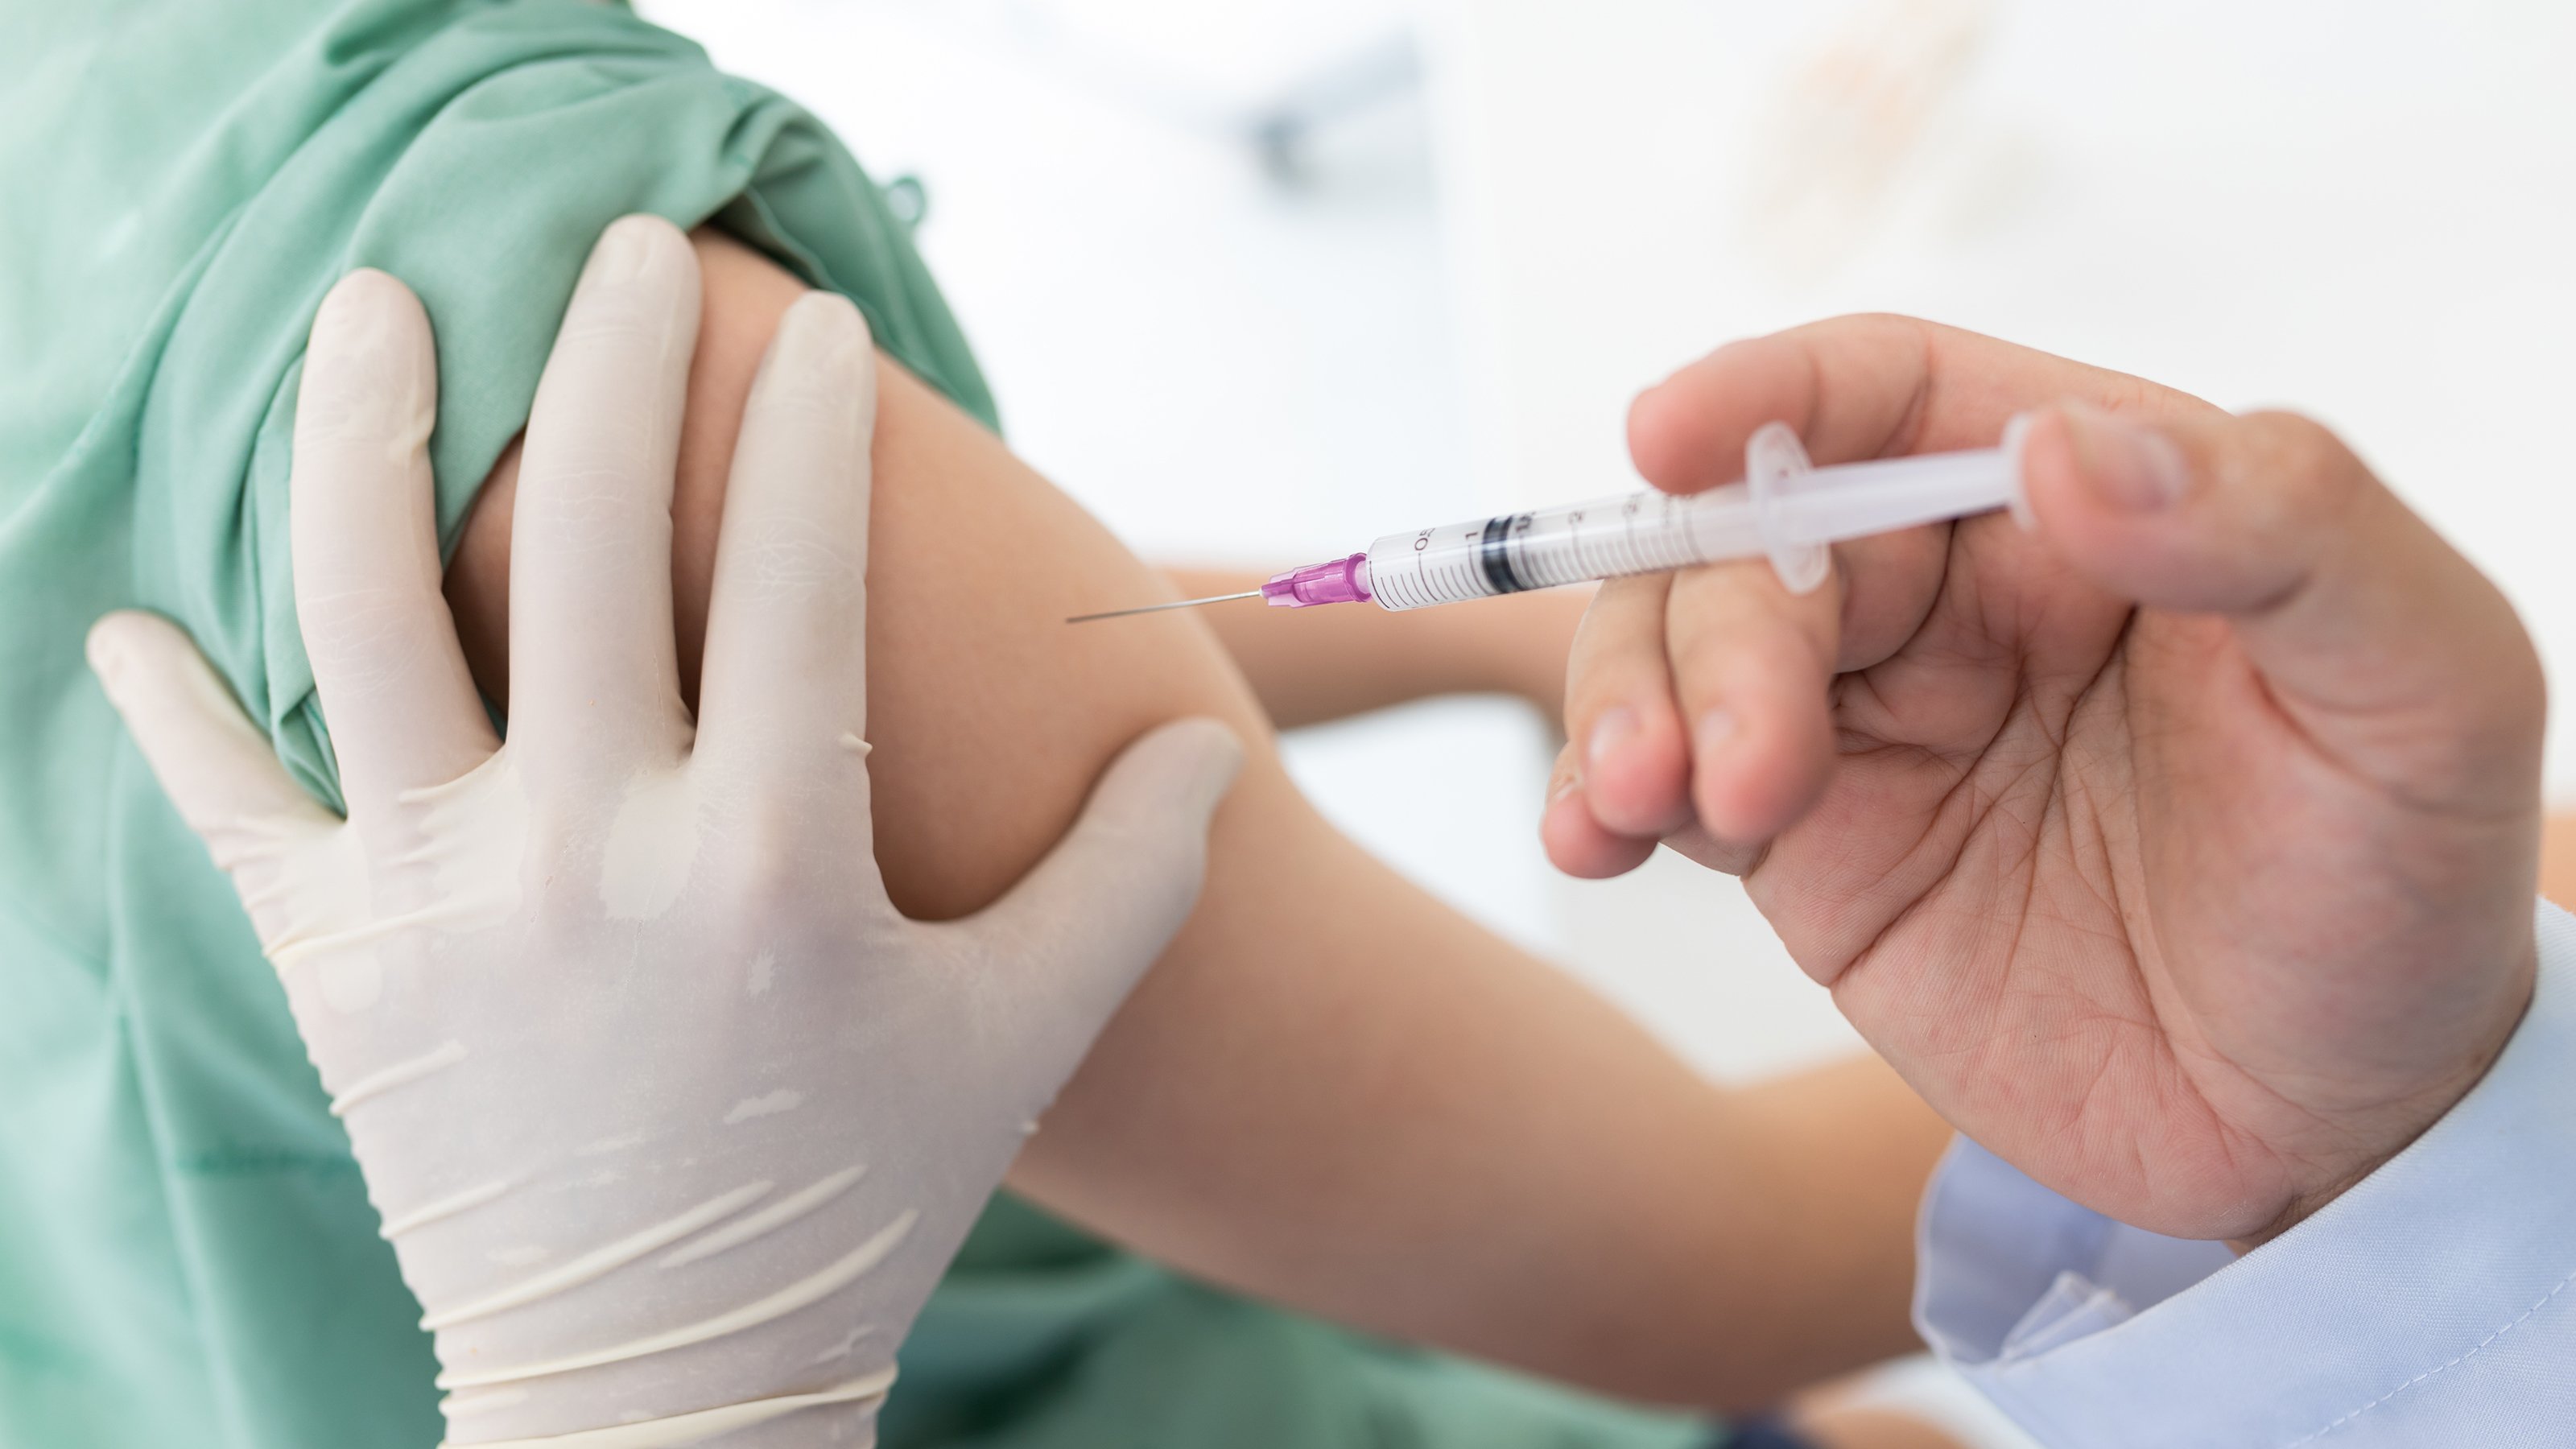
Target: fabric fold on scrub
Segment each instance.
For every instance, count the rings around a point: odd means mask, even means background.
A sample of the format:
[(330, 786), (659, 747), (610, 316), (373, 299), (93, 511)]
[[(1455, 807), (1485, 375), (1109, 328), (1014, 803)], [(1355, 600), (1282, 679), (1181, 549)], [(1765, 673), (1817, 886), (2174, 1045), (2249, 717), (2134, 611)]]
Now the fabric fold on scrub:
[[(292, 609), (286, 518), (288, 452), (304, 337), (324, 291), (351, 267), (382, 267), (420, 294), (437, 329), (442, 388), (434, 446), (442, 537), (452, 542), (477, 484), (519, 428), (584, 256), (608, 220), (646, 210), (688, 227), (711, 219), (865, 310), (879, 345), (989, 425), (995, 412), (973, 360), (897, 218), (830, 133), (788, 101), (712, 70), (699, 49), (608, 4), (407, 0), (132, 1), (0, 9), (0, 463), (0, 1443), (64, 1448), (151, 1443), (230, 1449), (426, 1449), (441, 1438), (428, 1345), (360, 1179), (233, 895), (159, 792), (87, 673), (80, 650), (88, 624), (113, 607), (154, 608), (185, 626), (304, 783), (337, 804), (329, 743)], [(886, 1443), (1012, 1449), (1303, 1449), (1384, 1444), (1443, 1449), (1680, 1449), (1704, 1429), (1364, 1338), (1182, 1282), (1004, 1198), (997, 1202), (907, 1347)]]

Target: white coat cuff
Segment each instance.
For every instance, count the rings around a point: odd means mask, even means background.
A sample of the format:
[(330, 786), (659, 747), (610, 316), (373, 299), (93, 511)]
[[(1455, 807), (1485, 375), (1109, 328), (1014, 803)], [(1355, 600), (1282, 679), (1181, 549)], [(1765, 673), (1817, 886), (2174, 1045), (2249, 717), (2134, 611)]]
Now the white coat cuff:
[(2538, 909), (2539, 979), (2525, 1020), (2485, 1078), (2412, 1146), (2297, 1227), (2239, 1260), (2223, 1244), (2170, 1239), (2124, 1226), (2060, 1197), (1967, 1140), (1958, 1140), (1933, 1179), (1920, 1220), (1915, 1319), (1929, 1344), (2052, 1449), (2173, 1449), (2173, 1445), (2330, 1446), (2552, 1443), (2576, 1415), (2576, 1191), (2576, 920), (2544, 902)]

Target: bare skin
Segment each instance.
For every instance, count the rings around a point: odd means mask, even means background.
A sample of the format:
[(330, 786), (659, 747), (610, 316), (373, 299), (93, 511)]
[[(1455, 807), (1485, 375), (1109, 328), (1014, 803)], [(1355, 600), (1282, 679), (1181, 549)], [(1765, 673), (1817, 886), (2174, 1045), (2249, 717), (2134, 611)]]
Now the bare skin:
[[(1117, 1017), (1012, 1174), (1012, 1185), (1067, 1217), (1201, 1276), (1345, 1321), (1459, 1349), (1633, 1397), (1727, 1409), (1758, 1408), (1797, 1386), (1914, 1347), (1906, 1318), (1913, 1202), (1948, 1132), (1883, 1066), (1864, 1060), (1733, 1093), (1706, 1084), (1619, 1014), (1558, 973), (1434, 903), (1323, 825), (1280, 773), (1260, 706), (1204, 622), (1174, 614), (1069, 630), (1065, 615), (1161, 596), (1165, 585), (991, 436), (892, 362), (881, 359), (868, 647), (878, 853), (896, 904), (917, 917), (952, 918), (993, 899), (1059, 836), (1103, 763), (1146, 727), (1186, 713), (1218, 716), (1246, 738), (1252, 758), (1214, 828), (1209, 884), (1193, 921)], [(706, 303), (673, 508), (682, 677), (695, 677), (726, 463), (757, 358), (800, 284), (747, 248), (701, 233)], [(505, 700), (508, 558), (515, 458), (490, 479), (449, 568), (447, 593), (479, 683)]]

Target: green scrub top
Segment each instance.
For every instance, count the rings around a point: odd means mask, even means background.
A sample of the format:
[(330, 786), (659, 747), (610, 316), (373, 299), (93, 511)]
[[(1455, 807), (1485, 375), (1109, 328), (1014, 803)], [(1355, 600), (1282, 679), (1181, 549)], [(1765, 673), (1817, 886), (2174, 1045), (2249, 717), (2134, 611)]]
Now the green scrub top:
[[(650, 210), (686, 227), (712, 219), (865, 310), (881, 344), (989, 425), (993, 405), (958, 330), (878, 190), (818, 122), (772, 93), (714, 72), (696, 47), (607, 4), (417, 0), (104, 0), (0, 7), (0, 1446), (425, 1449), (440, 1439), (429, 1344), (275, 984), (229, 887), (164, 799), (82, 664), (82, 636), (102, 612), (139, 604), (183, 623), (316, 795), (337, 801), (332, 756), (292, 609), (285, 506), (293, 404), (305, 334), (326, 287), (353, 266), (376, 265), (410, 283), (435, 321), (442, 387), (433, 451), (444, 537), (525, 415), (556, 325), (592, 239), (616, 215)], [(907, 1345), (883, 1432), (888, 1445), (1154, 1449), (1679, 1449), (1707, 1432), (1451, 1359), (1392, 1347), (1184, 1281), (999, 1198)]]

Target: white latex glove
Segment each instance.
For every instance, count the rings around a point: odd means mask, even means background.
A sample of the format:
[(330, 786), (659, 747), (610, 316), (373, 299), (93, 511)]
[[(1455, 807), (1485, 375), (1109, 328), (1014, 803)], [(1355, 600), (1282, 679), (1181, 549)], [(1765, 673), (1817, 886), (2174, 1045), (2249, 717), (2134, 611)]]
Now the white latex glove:
[(875, 361), (864, 322), (845, 299), (812, 294), (787, 312), (749, 401), (725, 506), (698, 724), (680, 701), (669, 594), (669, 501), (700, 293), (692, 248), (665, 222), (631, 217), (608, 230), (587, 266), (536, 398), (516, 503), (510, 737), (494, 739), (442, 604), (427, 456), (437, 379), (428, 322), (412, 294), (381, 272), (345, 278), (317, 316), (303, 377), (292, 480), (296, 598), (349, 801), (346, 824), (304, 795), (181, 632), (148, 614), (111, 615), (90, 636), (93, 665), (170, 795), (239, 888), (437, 1344), (452, 1445), (867, 1444), (905, 1333), (1017, 1149), (1114, 1009), (1194, 905), (1207, 821), (1241, 759), (1221, 725), (1187, 720), (1148, 735), (1110, 768), (1070, 837), (1000, 904), (955, 925), (916, 924), (891, 907), (872, 856), (864, 722), (864, 594)]

